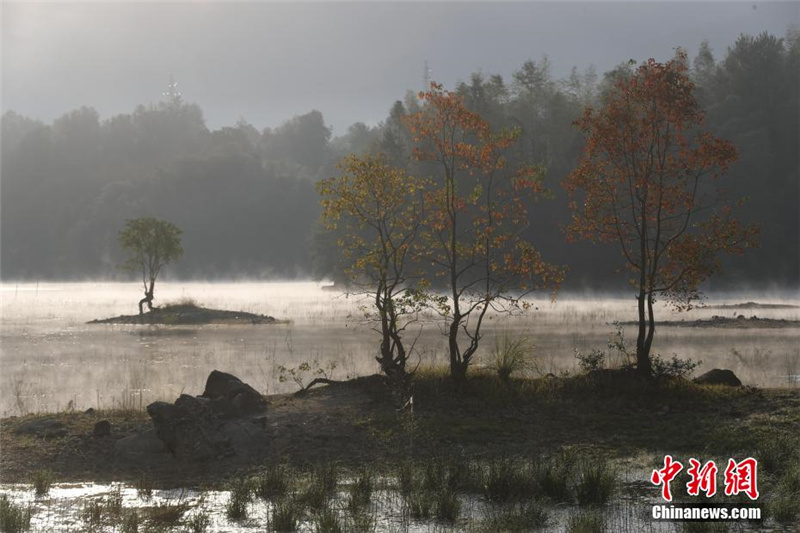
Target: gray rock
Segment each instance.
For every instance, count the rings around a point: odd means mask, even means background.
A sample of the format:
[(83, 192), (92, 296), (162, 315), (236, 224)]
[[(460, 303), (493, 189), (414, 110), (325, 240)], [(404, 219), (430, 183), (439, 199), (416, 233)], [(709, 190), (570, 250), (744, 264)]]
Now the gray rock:
[(163, 442), (166, 447), (177, 459), (185, 461), (196, 461), (230, 455), (233, 451), (228, 438), (218, 429), (216, 419), (208, 404), (208, 400), (182, 394), (174, 404), (163, 402), (154, 402), (147, 407), (147, 411), (151, 418), (155, 427), (156, 434)]
[(240, 379), (230, 374), (215, 370), (210, 373), (207, 379), (205, 390), (201, 397), (212, 399), (217, 399), (224, 398), (231, 402), (241, 414), (246, 414), (259, 412), (264, 410), (267, 404), (263, 397), (253, 388), (240, 380)]
[(115, 451), (121, 458), (134, 461), (144, 460), (149, 461), (154, 457), (165, 456), (169, 456), (168, 451), (164, 443), (156, 434), (155, 430), (150, 430), (143, 433), (126, 437), (116, 441), (114, 445)]
[(720, 385), (736, 387), (742, 386), (742, 382), (738, 378), (731, 370), (723, 369), (713, 369), (692, 380), (696, 383), (702, 385)]
[(45, 438), (45, 439), (62, 437), (67, 435), (68, 431), (62, 423), (53, 418), (43, 418), (45, 419), (32, 420), (21, 424), (15, 431), (16, 434), (25, 434)]

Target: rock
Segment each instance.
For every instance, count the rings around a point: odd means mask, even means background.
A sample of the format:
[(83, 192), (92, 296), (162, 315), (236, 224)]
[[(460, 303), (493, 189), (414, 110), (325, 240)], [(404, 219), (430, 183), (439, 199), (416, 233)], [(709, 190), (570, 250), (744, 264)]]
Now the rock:
[(161, 439), (168, 450), (178, 459), (184, 461), (195, 461), (219, 457), (232, 454), (233, 450), (227, 437), (218, 429), (216, 419), (209, 406), (209, 400), (181, 394), (174, 404), (163, 402), (155, 402), (147, 406), (147, 411), (153, 422), (157, 436)]
[(32, 420), (21, 424), (15, 431), (16, 434), (22, 434), (33, 435), (47, 439), (62, 437), (67, 435), (68, 431), (62, 423), (53, 418), (43, 418), (45, 419)]
[(263, 411), (266, 407), (266, 402), (262, 396), (254, 389), (233, 375), (215, 370), (209, 375), (202, 397), (215, 400), (222, 398), (230, 401), (240, 414), (245, 414)]
[(101, 420), (94, 425), (93, 430), (93, 436), (97, 438), (106, 436), (110, 435), (111, 431), (111, 423), (107, 420)]
[(95, 414), (95, 410), (94, 409), (90, 407), (85, 412), (84, 410), (84, 414), (92, 416)]
[(731, 370), (723, 369), (713, 369), (692, 380), (696, 383), (702, 385), (720, 385), (736, 387), (742, 386), (741, 382)]
[(116, 454), (125, 459), (134, 461), (143, 460), (149, 461), (152, 457), (164, 456), (168, 456), (168, 451), (164, 443), (156, 434), (155, 430), (150, 430), (143, 433), (126, 437), (116, 441), (114, 446)]

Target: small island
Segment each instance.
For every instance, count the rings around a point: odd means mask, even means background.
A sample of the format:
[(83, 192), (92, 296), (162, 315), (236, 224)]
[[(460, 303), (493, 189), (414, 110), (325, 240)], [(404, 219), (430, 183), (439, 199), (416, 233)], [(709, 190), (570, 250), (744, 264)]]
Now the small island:
[(273, 317), (240, 311), (232, 311), (204, 308), (192, 302), (181, 302), (160, 307), (155, 307), (143, 314), (125, 315), (104, 319), (99, 319), (88, 322), (90, 324), (136, 324), (159, 325), (197, 325), (220, 324), (275, 324), (280, 322)]

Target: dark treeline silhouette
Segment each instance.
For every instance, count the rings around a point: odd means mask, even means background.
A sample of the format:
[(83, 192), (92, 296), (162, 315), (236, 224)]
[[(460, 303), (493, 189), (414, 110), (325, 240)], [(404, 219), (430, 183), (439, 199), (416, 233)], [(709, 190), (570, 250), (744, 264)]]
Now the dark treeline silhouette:
[[(420, 109), (416, 95), (392, 105), (385, 121), (373, 128), (357, 122), (335, 139), (320, 112), (314, 111), (260, 132), (244, 120), (211, 132), (206, 126), (201, 109), (175, 95), (160, 103), (137, 107), (133, 112), (102, 120), (93, 108), (81, 107), (46, 125), (8, 110), (2, 117), (1, 272), (3, 279), (79, 279), (117, 276), (122, 254), (116, 239), (126, 219), (150, 216), (166, 219), (183, 229), (184, 259), (170, 271), (173, 276), (214, 279), (249, 278), (336, 277), (338, 246), (318, 225), (319, 197), (313, 188), (318, 180), (337, 174), (336, 163), (348, 153), (383, 153), (389, 162), (413, 174), (426, 172), (411, 156), (412, 142), (402, 116)], [(721, 183), (731, 198), (748, 197), (740, 218), (761, 223), (761, 249), (726, 262), (726, 269), (713, 283), (719, 288), (798, 286), (800, 267), (800, 103), (800, 40), (796, 31), (781, 39), (767, 34), (740, 37), (719, 60), (705, 42), (691, 62), (699, 102), (707, 111), (707, 125), (714, 134), (734, 142), (741, 156)], [(580, 73), (576, 68), (566, 79), (553, 79), (548, 58), (524, 63), (509, 79), (477, 72), (455, 88), (470, 109), (481, 114), (494, 128), (520, 128), (521, 138), (509, 156), (517, 162), (544, 165), (552, 199), (531, 205), (530, 239), (554, 263), (570, 266), (565, 288), (618, 289), (620, 257), (613, 247), (566, 243), (561, 227), (569, 221), (566, 195), (559, 184), (575, 165), (582, 150), (583, 137), (572, 124), (588, 105), (597, 104), (616, 79), (630, 75), (635, 66), (626, 62), (599, 76), (592, 67)]]

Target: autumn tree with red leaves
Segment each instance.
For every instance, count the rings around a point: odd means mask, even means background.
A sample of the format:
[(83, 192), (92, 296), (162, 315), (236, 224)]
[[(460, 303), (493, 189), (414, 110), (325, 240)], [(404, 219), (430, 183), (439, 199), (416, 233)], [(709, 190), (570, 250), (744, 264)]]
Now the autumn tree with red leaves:
[(576, 124), (587, 136), (585, 150), (578, 166), (565, 179), (563, 184), (571, 198), (572, 221), (567, 230), (569, 240), (586, 239), (596, 242), (615, 242), (619, 245), (627, 268), (635, 276), (631, 281), (638, 291), (638, 328), (636, 362), (638, 371), (648, 376), (653, 373), (650, 353), (655, 329), (654, 304), (659, 297), (669, 302), (679, 310), (691, 308), (692, 302), (700, 297), (699, 285), (719, 269), (720, 252), (739, 254), (757, 244), (758, 228), (754, 225), (745, 226), (733, 218), (731, 205), (724, 202), (714, 188), (713, 181), (721, 177), (737, 157), (737, 150), (730, 142), (716, 137), (704, 129), (704, 112), (698, 108), (687, 72), (685, 52), (679, 51), (674, 59), (662, 64), (651, 59), (639, 67), (630, 78), (618, 81), (599, 109), (588, 108)]
[(489, 313), (508, 313), (520, 308), (523, 296), (538, 288), (558, 287), (563, 275), (562, 270), (545, 262), (538, 251), (521, 234), (528, 224), (528, 203), (545, 192), (542, 185), (543, 169), (533, 166), (510, 168), (503, 153), (517, 141), (519, 131), (492, 132), (482, 116), (467, 109), (461, 97), (433, 83), (430, 90), (419, 95), (424, 104), (422, 110), (405, 118), (415, 143), (414, 156), (429, 179), (425, 197), (426, 212), (418, 248), (420, 260), (431, 268), (430, 286), (446, 286), (448, 295), (435, 299), (435, 308), (444, 319), (449, 351), (451, 378), (462, 382), (480, 344), (483, 323)]

